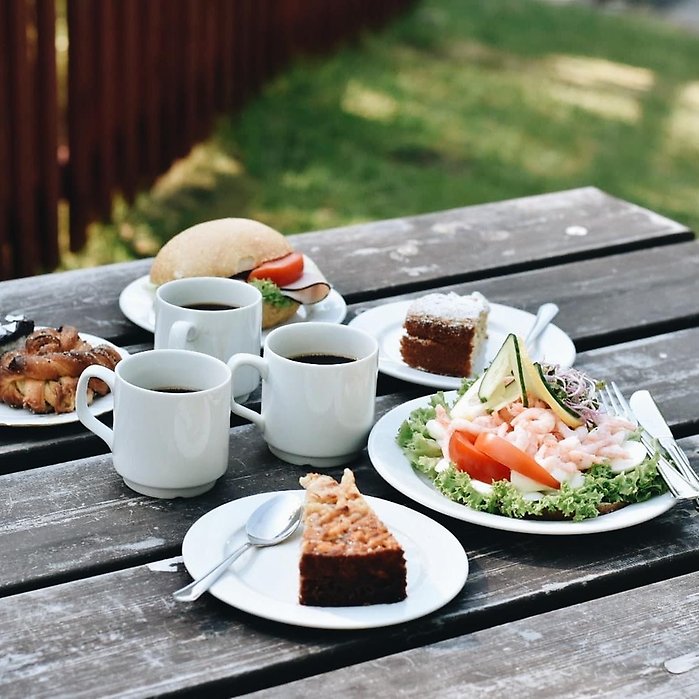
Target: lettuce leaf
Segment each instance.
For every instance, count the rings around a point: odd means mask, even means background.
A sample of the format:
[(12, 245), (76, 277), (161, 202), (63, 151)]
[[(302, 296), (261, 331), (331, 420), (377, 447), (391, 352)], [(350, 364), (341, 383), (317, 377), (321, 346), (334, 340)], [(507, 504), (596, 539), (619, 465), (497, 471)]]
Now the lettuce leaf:
[(283, 295), (279, 287), (273, 282), (267, 279), (253, 279), (248, 282), (259, 289), (263, 298), (263, 302), (278, 307), (285, 307), (290, 306), (296, 302)]

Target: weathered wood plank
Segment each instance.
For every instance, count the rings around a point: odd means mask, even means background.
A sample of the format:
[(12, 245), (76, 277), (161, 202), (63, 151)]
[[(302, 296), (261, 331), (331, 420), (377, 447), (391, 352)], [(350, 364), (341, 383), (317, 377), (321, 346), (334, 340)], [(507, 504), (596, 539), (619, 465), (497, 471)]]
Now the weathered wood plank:
[[(224, 502), (252, 493), (296, 486), (297, 480), (307, 469), (286, 465), (269, 453), (255, 428), (248, 424), (231, 430), (231, 453), (229, 470), (212, 492), (192, 501), (158, 501), (139, 496), (127, 489), (112, 470), (110, 457), (94, 457), (0, 477), (0, 492), (7, 515), (0, 529), (0, 549), (7, 552), (8, 564), (0, 567), (0, 590), (33, 587), (53, 579), (80, 576), (84, 570), (103, 569), (107, 566), (120, 567), (171, 554), (177, 547), (188, 526), (204, 512)], [(615, 378), (628, 393), (635, 387), (650, 388), (673, 426), (699, 433), (696, 417), (699, 413), (699, 367), (677, 379), (699, 341), (699, 328), (583, 354), (579, 363), (597, 378)], [(353, 466), (365, 477), (369, 493), (393, 499), (400, 497), (376, 476), (365, 452)], [(379, 398), (377, 417), (396, 405), (432, 390), (418, 387), (412, 391)], [(101, 545), (76, 552), (72, 542), (94, 537)], [(691, 443), (689, 453), (695, 468), (699, 471), (699, 456)], [(45, 560), (52, 560), (51, 568), (46, 567)], [(659, 357), (665, 351), (669, 359)]]
[[(699, 319), (699, 308), (696, 303), (696, 280), (699, 273), (699, 242), (694, 241), (677, 245), (648, 249), (541, 269), (487, 278), (472, 282), (450, 285), (435, 277), (434, 290), (464, 293), (479, 289), (490, 300), (532, 312), (545, 300), (555, 301), (561, 310), (555, 321), (582, 348), (696, 324)], [(152, 341), (152, 335), (136, 327), (122, 315), (118, 307), (118, 293), (133, 279), (147, 272), (151, 262), (143, 261), (3, 282), (0, 307), (4, 313), (21, 311), (33, 316), (40, 325), (64, 322), (122, 344)], [(424, 293), (418, 292), (349, 305), (348, 319), (371, 307)]]
[[(555, 263), (610, 254), (620, 247), (647, 247), (666, 242), (679, 242), (692, 237), (684, 226), (590, 188), (406, 218), (295, 236), (292, 243), (313, 257), (348, 303), (462, 281), (501, 276), (516, 269), (554, 266), (546, 291), (558, 288)], [(129, 322), (118, 309), (118, 297), (123, 288), (150, 269), (151, 259), (4, 282), (0, 294), (1, 311), (23, 311), (43, 323), (74, 323), (84, 330), (121, 343), (144, 341), (149, 335)], [(588, 230), (588, 235), (572, 235), (565, 230), (576, 227)], [(543, 296), (539, 291), (530, 299), (534, 304)]]
[[(589, 613), (571, 605), (695, 571), (699, 568), (699, 516), (689, 503), (679, 504), (664, 516), (630, 529), (593, 537), (534, 537), (490, 530), (434, 514), (397, 493), (380, 478), (364, 453), (353, 466), (362, 491), (411, 506), (446, 524), (466, 546), (472, 569), (464, 590), (445, 609), (404, 626), (344, 634), (298, 629), (250, 617), (207, 596), (192, 606), (172, 602), (171, 592), (189, 579), (177, 557), (185, 531), (199, 516), (220, 504), (252, 493), (294, 487), (306, 468), (290, 466), (271, 456), (255, 428), (246, 424), (232, 428), (229, 471), (209, 494), (192, 500), (158, 501), (136, 495), (124, 486), (105, 454), (57, 464), (101, 442), (74, 427), (43, 433), (0, 429), (0, 470), (17, 456), (54, 462), (49, 466), (0, 476), (0, 628), (0, 696), (149, 696), (171, 692), (226, 695), (261, 689), (462, 635), (460, 639), (439, 645), (434, 671), (415, 670), (443, 694), (450, 685), (440, 668), (474, 654), (469, 633), (568, 606), (574, 617), (543, 616), (536, 627), (511, 624), (484, 637), (478, 668), (490, 658), (505, 664), (503, 648), (512, 647), (542, 666), (560, 648), (573, 647), (566, 633), (567, 618), (579, 628), (593, 628), (605, 606)], [(626, 392), (642, 387), (652, 390), (697, 469), (699, 462), (699, 385), (697, 310), (692, 306), (699, 249), (683, 226), (589, 188), (345, 229), (327, 236), (312, 233), (294, 237), (296, 246), (312, 256), (350, 302), (458, 282), (458, 289), (479, 288), (494, 301), (532, 310), (549, 298), (562, 306), (558, 323), (583, 347), (578, 364), (600, 378), (615, 378)], [(118, 311), (117, 294), (133, 279), (147, 272), (151, 261), (9, 282), (0, 291), (0, 311), (19, 310), (30, 296), (39, 322), (68, 322), (124, 345), (150, 346), (152, 336), (132, 326)], [(635, 641), (647, 626), (614, 607), (634, 638), (634, 653), (625, 654), (615, 627), (599, 641), (579, 641), (577, 654), (608, 652), (603, 664), (618, 688), (658, 686), (646, 660), (652, 640)], [(382, 378), (378, 403), (378, 414), (431, 389)], [(391, 669), (411, 660), (394, 655), (366, 674), (375, 689)], [(589, 676), (597, 689), (601, 685), (585, 661), (574, 666), (566, 654), (556, 673)], [(640, 666), (648, 683), (626, 685), (613, 660), (630, 672)], [(666, 619), (656, 611), (662, 593), (648, 597), (649, 619)], [(459, 668), (454, 682), (479, 682)], [(513, 681), (525, 682), (524, 672), (509, 669)], [(546, 638), (544, 644), (526, 634), (532, 628)], [(531, 684), (544, 695), (547, 684)], [(667, 616), (669, 625), (686, 620)], [(551, 643), (543, 631), (553, 626)], [(352, 690), (347, 674), (339, 679)], [(670, 684), (659, 689), (672, 697)], [(391, 696), (403, 685), (393, 682)]]
[[(692, 239), (692, 235), (684, 226), (645, 209), (612, 197), (592, 187), (451, 210), (432, 214), (383, 221), (293, 237), (295, 246), (313, 257), (337, 287), (356, 301), (429, 287), (436, 275), (445, 282), (467, 281), (525, 269), (533, 269), (575, 259), (589, 258), (655, 244)], [(332, 235), (333, 245), (327, 243)]]
[(435, 696), (443, 698), (521, 696), (554, 697), (626, 696), (641, 699), (653, 697), (681, 698), (699, 695), (699, 655), (695, 652), (699, 609), (697, 598), (699, 572), (542, 615), (365, 663), (249, 695), (253, 697), (281, 697), (288, 699), (327, 696), (329, 686), (335, 695), (345, 698)]
[[(682, 505), (664, 517), (629, 530), (591, 538), (533, 537), (495, 532), (451, 521), (451, 528), (464, 543), (471, 559), (471, 573), (463, 590), (448, 606), (430, 616), (402, 625), (364, 632), (337, 633), (300, 629), (261, 620), (231, 608), (207, 596), (191, 606), (176, 604), (169, 595), (189, 579), (178, 560), (161, 561), (0, 598), (0, 655), (3, 659), (0, 690), (3, 696), (110, 695), (146, 696), (194, 687), (230, 694), (266, 687), (511, 621), (695, 570), (699, 562), (697, 513)], [(104, 539), (94, 532), (71, 540), (74, 549), (98, 549)], [(164, 525), (152, 535), (163, 536)], [(173, 512), (172, 523), (180, 519)]]
[[(170, 603), (170, 593), (188, 579), (181, 567), (172, 570), (156, 561), (176, 553), (186, 530), (199, 515), (223, 502), (255, 492), (292, 487), (305, 469), (286, 465), (271, 457), (251, 426), (234, 429), (231, 436), (235, 452), (227, 475), (211, 494), (191, 501), (160, 502), (134, 495), (123, 486), (106, 458), (90, 459), (0, 478), (4, 518), (0, 528), (1, 586), (6, 597), (0, 601), (0, 625), (8, 631), (0, 641), (0, 657), (5, 658), (0, 683), (2, 696), (113, 693), (141, 696), (202, 686), (231, 693), (256, 689), (519, 618), (696, 569), (699, 564), (699, 518), (689, 504), (679, 505), (661, 518), (632, 529), (602, 536), (567, 539), (532, 537), (488, 530), (427, 513), (448, 525), (463, 542), (471, 560), (471, 575), (462, 593), (441, 612), (399, 628), (345, 635), (299, 630), (259, 621), (208, 598), (187, 609)], [(422, 510), (385, 485), (364, 456), (354, 467), (365, 492), (392, 499)], [(601, 369), (624, 365), (625, 351), (636, 353), (636, 345), (584, 354), (583, 363)], [(401, 394), (380, 400), (381, 412), (410, 396)], [(699, 437), (689, 440), (696, 469)], [(141, 669), (137, 681), (125, 670), (138, 662)], [(111, 570), (147, 562), (151, 564), (107, 574)], [(55, 585), (27, 593), (20, 590)], [(652, 350), (642, 356), (659, 359)], [(96, 678), (95, 665), (104, 668)]]
[[(697, 302), (699, 270), (699, 241), (676, 245), (654, 248), (587, 260), (465, 283), (439, 287), (434, 290), (463, 294), (479, 291), (491, 301), (535, 313), (539, 305), (546, 301), (554, 301), (561, 310), (554, 322), (573, 339), (579, 351), (699, 324), (699, 306)], [(419, 296), (427, 292), (421, 291), (380, 300), (350, 305), (348, 319), (368, 309), (392, 301)]]
[[(189, 526), (205, 512), (225, 502), (257, 492), (298, 487), (298, 478), (308, 470), (286, 464), (270, 454), (255, 427), (248, 424), (231, 430), (229, 469), (211, 493), (191, 500), (160, 501), (140, 496), (126, 487), (112, 467), (111, 456), (103, 455), (12, 474), (0, 477), (0, 498), (3, 516), (0, 526), (0, 548), (9, 558), (6, 566), (0, 566), (0, 594), (16, 587), (35, 587), (55, 578), (74, 577), (81, 568), (102, 569), (106, 566), (121, 567), (173, 554)], [(379, 402), (380, 410), (385, 411), (408, 397), (389, 397)], [(72, 544), (83, 539), (93, 540), (93, 546), (77, 550)], [(390, 489), (377, 478), (373, 480), (383, 496), (389, 495)], [(369, 469), (367, 459), (361, 461)]]
[(76, 270), (6, 281), (0, 288), (0, 310), (1, 314), (23, 312), (41, 325), (64, 324), (74, 325), (81, 330), (110, 340), (120, 345), (126, 345), (147, 340), (152, 341), (152, 334), (142, 330), (129, 321), (119, 310), (118, 299), (120, 293), (130, 282), (148, 272), (152, 262), (145, 260), (80, 270)]

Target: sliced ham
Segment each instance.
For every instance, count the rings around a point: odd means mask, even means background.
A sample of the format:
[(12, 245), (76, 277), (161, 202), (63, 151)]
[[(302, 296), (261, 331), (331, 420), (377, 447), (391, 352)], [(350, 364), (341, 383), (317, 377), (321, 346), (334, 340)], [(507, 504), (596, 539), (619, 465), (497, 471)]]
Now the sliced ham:
[(300, 303), (305, 305), (317, 303), (327, 297), (331, 289), (330, 285), (315, 263), (308, 257), (304, 255), (304, 271), (300, 278), (282, 288), (280, 293)]

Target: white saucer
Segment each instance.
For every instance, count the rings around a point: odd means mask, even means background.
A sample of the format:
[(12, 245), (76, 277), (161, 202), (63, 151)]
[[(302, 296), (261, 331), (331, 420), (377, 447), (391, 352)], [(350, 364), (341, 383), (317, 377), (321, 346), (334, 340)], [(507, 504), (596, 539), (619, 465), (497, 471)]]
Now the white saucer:
[[(148, 332), (155, 332), (155, 322), (154, 303), (156, 286), (151, 283), (148, 274), (133, 281), (123, 289), (119, 297), (119, 306), (123, 314), (132, 322)], [(329, 295), (319, 303), (300, 307), (295, 315), (284, 324), (309, 321), (334, 323), (339, 324), (344, 320), (347, 311), (347, 307), (343, 297), (332, 288)], [(263, 341), (269, 331), (265, 330), (261, 333)]]
[[(446, 604), (462, 589), (468, 574), (468, 560), (463, 548), (457, 539), (441, 525), (414, 510), (385, 500), (367, 496), (367, 500), (404, 548), (407, 565), (407, 598), (401, 602), (354, 607), (318, 607), (301, 605), (298, 601), (300, 530), (282, 544), (268, 548), (254, 549), (244, 553), (209, 590), (215, 597), (243, 611), (268, 619), (299, 626), (328, 629), (360, 629), (386, 626), (400, 623), (426, 615)], [(265, 500), (276, 493), (262, 493), (230, 502), (214, 509), (194, 523), (184, 538), (182, 552), (186, 568), (193, 577), (201, 576), (236, 546), (245, 542), (244, 525), (249, 515)]]
[[(374, 336), (380, 344), (379, 369), (387, 375), (415, 383), (436, 388), (455, 389), (461, 386), (462, 378), (435, 374), (410, 367), (403, 361), (400, 351), (400, 339), (403, 333), (403, 324), (411, 299), (382, 305), (365, 311), (354, 318), (349, 325), (363, 330)], [(479, 374), (492, 360), (509, 333), (525, 336), (534, 321), (534, 315), (516, 308), (490, 302), (487, 345), (485, 349), (483, 366), (476, 367), (475, 374)], [(570, 337), (555, 325), (549, 325), (542, 334), (534, 347), (529, 349), (533, 361), (543, 361), (565, 367), (573, 366), (576, 354), (575, 347)]]
[[(76, 411), (58, 414), (54, 413), (36, 414), (24, 409), (14, 408), (0, 402), (0, 426), (21, 427), (31, 427), (50, 426), (76, 422), (80, 421)], [(95, 399), (90, 407), (91, 412), (97, 417), (113, 409), (113, 396), (111, 392)], [(79, 333), (80, 338), (94, 346), (101, 344), (109, 345), (118, 351), (122, 358), (129, 356), (128, 351), (92, 334)]]

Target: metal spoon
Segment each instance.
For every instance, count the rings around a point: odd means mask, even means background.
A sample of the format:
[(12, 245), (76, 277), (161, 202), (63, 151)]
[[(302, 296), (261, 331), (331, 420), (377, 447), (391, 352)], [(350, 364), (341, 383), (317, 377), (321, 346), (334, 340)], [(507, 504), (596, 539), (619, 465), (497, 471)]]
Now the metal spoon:
[(250, 515), (245, 527), (248, 541), (230, 554), (212, 569), (196, 580), (172, 594), (177, 601), (193, 601), (199, 598), (229, 567), (243, 552), (252, 547), (264, 547), (276, 545), (289, 537), (297, 528), (301, 519), (302, 505), (301, 496), (295, 492), (281, 493), (266, 500)]
[(548, 326), (558, 313), (559, 309), (557, 305), (553, 303), (545, 303), (540, 306), (537, 312), (535, 320), (527, 334), (524, 341), (525, 347), (529, 347), (533, 346), (540, 335)]

